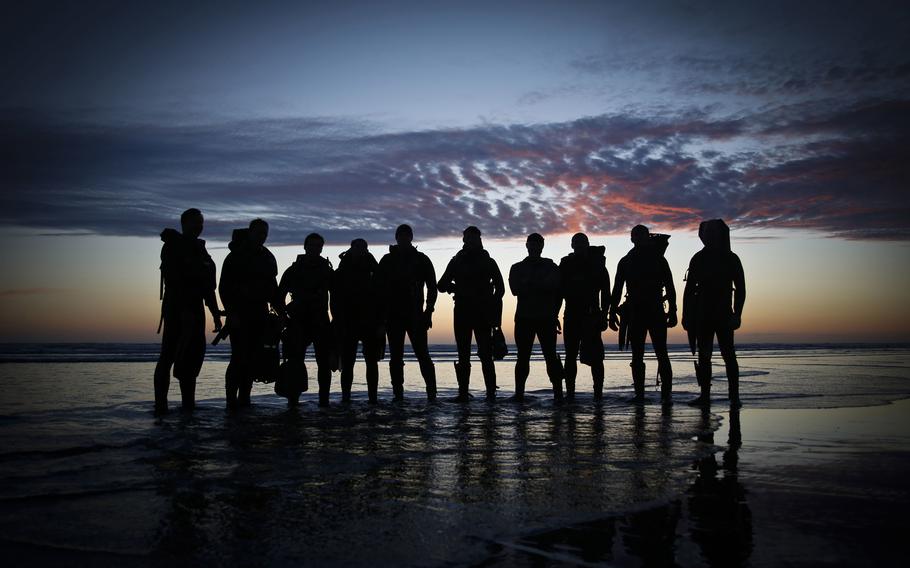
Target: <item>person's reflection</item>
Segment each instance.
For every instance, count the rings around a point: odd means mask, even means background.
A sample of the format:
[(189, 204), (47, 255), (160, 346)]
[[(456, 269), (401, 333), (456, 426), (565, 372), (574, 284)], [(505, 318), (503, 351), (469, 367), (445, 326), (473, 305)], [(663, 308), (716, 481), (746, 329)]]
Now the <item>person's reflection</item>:
[[(746, 500), (747, 491), (737, 480), (738, 452), (742, 444), (739, 409), (731, 409), (729, 418), (730, 422), (728, 446), (723, 455), (722, 465), (718, 466), (714, 453), (696, 462), (697, 477), (689, 493), (688, 506), (691, 518), (691, 538), (700, 547), (703, 557), (710, 566), (741, 566), (747, 563), (753, 549), (751, 513)], [(704, 408), (702, 415), (704, 427), (709, 430), (710, 413)], [(713, 442), (713, 433), (707, 441)]]
[(155, 537), (152, 552), (153, 561), (164, 564), (179, 559), (192, 563), (203, 560), (204, 553), (211, 547), (210, 540), (202, 529), (204, 521), (213, 504), (196, 475), (206, 466), (193, 449), (196, 441), (191, 428), (187, 427), (188, 421), (182, 419), (173, 431), (174, 438), (185, 441), (179, 447), (163, 450), (161, 456), (148, 461), (154, 469), (153, 473), (159, 498), (169, 501), (169, 506), (160, 521)]

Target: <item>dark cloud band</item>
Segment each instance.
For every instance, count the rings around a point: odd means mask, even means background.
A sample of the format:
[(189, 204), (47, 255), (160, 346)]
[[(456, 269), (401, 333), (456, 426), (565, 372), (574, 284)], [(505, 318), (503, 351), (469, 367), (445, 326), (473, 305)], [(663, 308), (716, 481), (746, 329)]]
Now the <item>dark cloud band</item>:
[(273, 243), (293, 244), (315, 229), (334, 242), (346, 242), (357, 236), (386, 238), (402, 221), (413, 225), (420, 238), (457, 235), (467, 225), (478, 225), (490, 236), (513, 236), (561, 231), (624, 232), (639, 222), (667, 229), (692, 228), (704, 217), (725, 217), (737, 226), (803, 228), (858, 239), (910, 239), (910, 213), (906, 197), (910, 178), (910, 100), (889, 100), (836, 108), (817, 103), (788, 106), (730, 119), (695, 111), (665, 116), (605, 115), (561, 123), (484, 126), (468, 129), (383, 133), (366, 124), (326, 119), (254, 120), (167, 125), (140, 122), (91, 121), (68, 115), (45, 115), (19, 109), (0, 112), (0, 184), (0, 224), (52, 231), (87, 231), (110, 235), (154, 235), (192, 205), (207, 213), (209, 239), (225, 239), (233, 226), (258, 216), (270, 220)]

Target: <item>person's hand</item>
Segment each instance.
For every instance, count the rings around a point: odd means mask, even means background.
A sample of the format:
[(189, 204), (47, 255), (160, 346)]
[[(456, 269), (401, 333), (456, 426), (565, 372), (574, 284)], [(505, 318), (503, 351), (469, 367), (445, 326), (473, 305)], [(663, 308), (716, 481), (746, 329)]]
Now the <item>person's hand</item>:
[(555, 321), (556, 328), (556, 332), (557, 334), (561, 334), (562, 333), (562, 329), (561, 324), (558, 317), (557, 317)]
[(221, 313), (216, 311), (212, 313), (213, 320), (214, 324), (214, 332), (216, 333), (221, 331), (223, 326), (221, 317)]
[(677, 314), (677, 310), (671, 310), (667, 315), (667, 328), (671, 328), (675, 327), (678, 323)]
[(423, 314), (425, 328), (428, 330), (432, 328), (432, 315), (434, 313), (430, 310), (426, 310)]
[(611, 310), (608, 317), (609, 323), (609, 328), (614, 331), (618, 331), (619, 327), (618, 326), (618, 320), (617, 316), (615, 312)]
[(737, 315), (738, 314), (734, 314), (731, 316), (730, 325), (731, 329), (736, 330), (740, 328), (741, 324), (741, 316)]
[(609, 311), (601, 311), (600, 316), (600, 321), (598, 326), (600, 331), (606, 331), (609, 326)]
[(688, 331), (690, 327), (689, 326), (689, 319), (684, 313), (682, 320), (682, 326), (684, 330)]

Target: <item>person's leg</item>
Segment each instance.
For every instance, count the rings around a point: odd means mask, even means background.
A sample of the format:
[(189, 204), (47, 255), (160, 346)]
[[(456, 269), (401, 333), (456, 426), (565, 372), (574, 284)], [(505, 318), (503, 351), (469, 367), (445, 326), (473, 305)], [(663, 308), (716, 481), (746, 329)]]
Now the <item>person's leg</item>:
[(496, 374), (492, 348), (492, 327), (489, 323), (487, 315), (478, 311), (473, 314), (472, 330), (473, 328), (479, 358), (481, 362), (487, 400), (493, 400), (496, 396)]
[(672, 382), (673, 378), (672, 369), (667, 346), (667, 328), (664, 322), (655, 322), (649, 329), (652, 344), (658, 363), (658, 371), (661, 381), (661, 398), (663, 403), (670, 403), (672, 400)]
[(351, 391), (353, 380), (353, 375), (358, 342), (358, 338), (353, 329), (347, 329), (342, 335), (340, 347), (341, 367), (340, 378), (342, 393), (342, 402), (350, 402)]
[(580, 343), (580, 334), (579, 323), (576, 318), (564, 318), (563, 328), (565, 359), (565, 384), (566, 398), (574, 401), (575, 381), (577, 374), (577, 360)]
[(632, 373), (634, 393), (633, 401), (640, 402), (644, 400), (645, 380), (646, 367), (644, 360), (644, 345), (647, 333), (647, 326), (639, 321), (633, 320), (630, 325), (628, 330), (632, 352), (632, 360), (630, 364)]
[(404, 364), (403, 355), (406, 326), (403, 320), (396, 319), (389, 322), (387, 331), (389, 354), (389, 368), (394, 399), (399, 400), (403, 397)]
[(739, 396), (739, 369), (734, 346), (734, 331), (728, 328), (723, 330), (717, 329), (717, 340), (719, 348), (725, 364), (728, 385), (729, 399), (731, 407), (739, 408), (741, 404)]
[(418, 319), (412, 322), (408, 329), (408, 336), (415, 356), (418, 360), (420, 371), (425, 384), (427, 400), (431, 402), (435, 400), (437, 392), (435, 367), (429, 353), (427, 329), (419, 317)]
[(456, 374), (459, 390), (458, 401), (467, 402), (469, 398), (469, 386), (471, 367), (470, 359), (471, 349), (471, 341), (472, 329), (470, 320), (465, 310), (460, 308), (456, 305), (454, 312), (454, 332), (458, 355), (458, 360), (455, 364)]
[[(547, 375), (552, 385), (553, 390), (554, 400), (558, 401), (562, 400), (563, 396), (562, 384), (563, 378), (563, 367), (556, 349), (556, 329), (555, 322), (545, 321), (541, 321), (535, 328), (537, 337), (546, 362)], [(528, 358), (530, 356), (531, 349), (529, 345), (528, 352)], [(516, 343), (518, 339), (516, 330)]]
[(253, 379), (260, 356), (261, 344), (264, 333), (265, 318), (263, 314), (251, 313), (243, 319), (248, 322), (248, 326), (243, 335), (243, 360), (242, 373), (238, 380), (237, 405), (243, 407), (251, 407), (251, 394), (253, 383)]
[(166, 315), (164, 321), (161, 348), (158, 361), (155, 368), (154, 377), (155, 413), (160, 414), (167, 412), (167, 400), (169, 388), (171, 371), (176, 356), (177, 338), (176, 321), (172, 321), (170, 316)]
[(604, 377), (604, 366), (603, 361), (605, 353), (603, 342), (599, 328), (586, 329), (585, 333), (589, 334), (587, 340), (589, 343), (590, 354), (593, 358), (590, 364), (593, 384), (593, 396), (595, 401), (602, 400)]
[(332, 351), (332, 343), (331, 330), (328, 325), (322, 325), (317, 328), (313, 340), (317, 366), (317, 377), (319, 388), (319, 406), (326, 407), (329, 405), (329, 400), (332, 372), (331, 361)]
[(529, 322), (522, 320), (515, 320), (514, 334), (517, 352), (517, 356), (515, 368), (515, 392), (514, 399), (519, 401), (523, 399), (526, 381), (529, 375), (530, 367), (530, 360), (535, 332), (535, 327)]
[(690, 401), (689, 405), (706, 406), (710, 404), (710, 396), (712, 373), (712, 365), (711, 361), (712, 357), (714, 337), (714, 328), (707, 322), (701, 326), (697, 334), (698, 364), (696, 370), (696, 376), (700, 389), (700, 393), (698, 397)]
[(205, 313), (201, 305), (196, 309), (182, 311), (180, 317), (180, 331), (174, 366), (174, 375), (179, 381), (181, 393), (181, 409), (187, 411), (192, 411), (195, 407), (195, 393), (196, 379), (200, 372), (205, 353), (206, 344), (205, 331)]

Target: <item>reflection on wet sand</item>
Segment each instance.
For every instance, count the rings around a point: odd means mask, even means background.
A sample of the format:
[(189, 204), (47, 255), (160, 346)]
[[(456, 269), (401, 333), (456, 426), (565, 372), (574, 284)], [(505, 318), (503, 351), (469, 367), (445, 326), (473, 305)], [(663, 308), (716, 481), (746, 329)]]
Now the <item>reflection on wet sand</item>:
[[(534, 565), (544, 562), (639, 564), (645, 566), (700, 565), (723, 567), (746, 565), (753, 549), (751, 518), (744, 487), (737, 480), (738, 452), (742, 444), (739, 410), (730, 414), (730, 434), (720, 467), (712, 451), (693, 461), (696, 478), (682, 497), (628, 514), (615, 515), (554, 530), (546, 530), (492, 547), (492, 555), (482, 564), (486, 566), (511, 566)], [(641, 406), (634, 411), (632, 437), (633, 457), (646, 463), (653, 458), (651, 452), (668, 452), (670, 448), (673, 408), (666, 408), (660, 417), (660, 435), (656, 446), (646, 445), (647, 435), (646, 409)], [(701, 410), (698, 440), (708, 448), (713, 447), (712, 415), (706, 410)], [(661, 483), (649, 470), (639, 470), (632, 477), (633, 488), (652, 487)]]
[[(323, 410), (308, 402), (294, 410), (260, 403), (248, 412), (231, 414), (206, 406), (189, 418), (175, 414), (150, 424), (142, 405), (120, 407), (125, 417), (134, 411), (142, 419), (124, 421), (136, 443), (94, 446), (76, 462), (31, 454), (21, 457), (45, 474), (19, 477), (6, 490), (7, 504), (16, 503), (0, 519), (5, 541), (47, 548), (54, 559), (76, 559), (97, 551), (86, 543), (103, 543), (103, 550), (163, 564), (172, 562), (266, 564), (295, 562), (369, 564), (465, 564), (510, 562), (545, 557), (599, 562), (623, 555), (663, 561), (674, 558), (674, 541), (683, 537), (687, 511), (698, 508), (677, 499), (692, 481), (691, 464), (706, 451), (693, 437), (717, 427), (715, 419), (685, 406), (664, 410), (658, 404), (632, 407), (616, 399), (598, 407), (587, 397), (572, 405), (554, 406), (549, 397), (531, 394), (524, 403), (425, 404), (421, 399), (369, 407), (364, 400)], [(22, 517), (51, 518), (63, 530), (15, 522)], [(115, 497), (118, 511), (132, 511), (142, 522), (121, 520), (108, 512)], [(703, 502), (711, 485), (702, 481), (688, 499)], [(79, 410), (79, 422), (92, 423), (91, 410)], [(81, 482), (89, 476), (99, 488), (88, 493)], [(3, 465), (13, 468), (18, 457), (9, 453)]]

